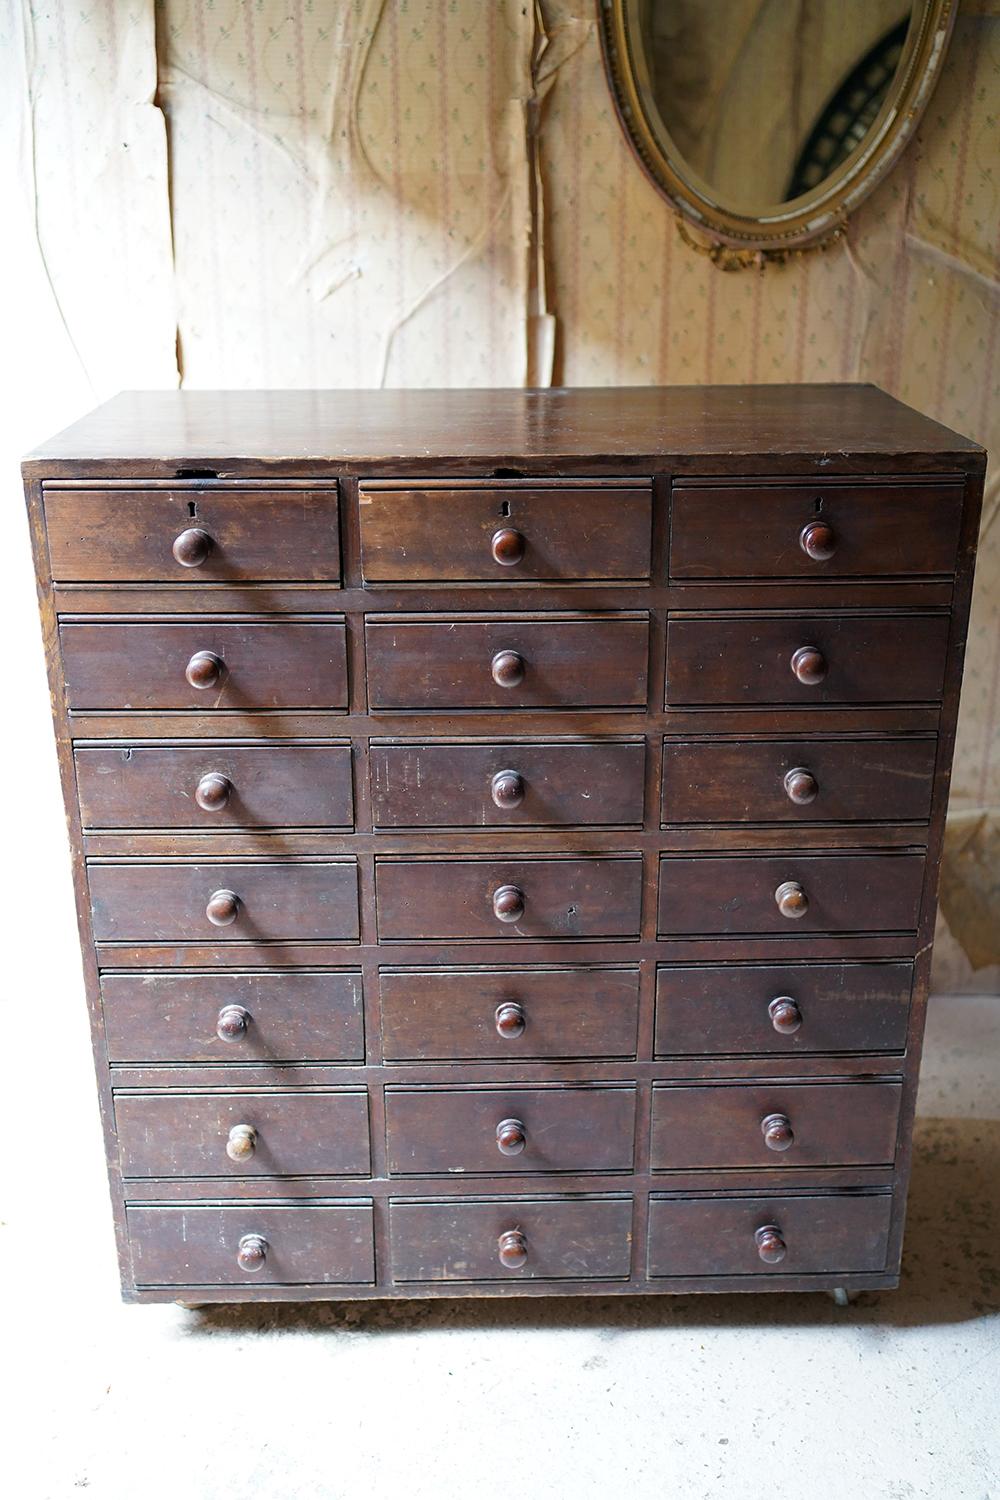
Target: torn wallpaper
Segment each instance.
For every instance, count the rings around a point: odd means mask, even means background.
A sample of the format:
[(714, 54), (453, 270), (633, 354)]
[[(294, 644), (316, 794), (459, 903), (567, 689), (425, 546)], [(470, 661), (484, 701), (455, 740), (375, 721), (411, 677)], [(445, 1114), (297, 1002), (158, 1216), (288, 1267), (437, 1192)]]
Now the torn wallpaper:
[[(1000, 0), (970, 0), (961, 7), (949, 57), (913, 148), (851, 221), (846, 241), (762, 273), (722, 274), (678, 237), (673, 213), (639, 169), (618, 125), (604, 76), (593, 0), (158, 0), (106, 0), (99, 8), (5, 0), (3, 102), (15, 169), (4, 198), (12, 208), (19, 305), (13, 312), (14, 336), (30, 347), (14, 391), (15, 427), (9, 457), (118, 388), (133, 386), (421, 386), (567, 384), (870, 380), (997, 451), (1000, 446), (998, 94), (1000, 87)], [(1000, 958), (996, 846), (1000, 815), (1000, 503), (994, 465), (989, 478), (955, 768), (942, 904), (954, 932), (938, 946), (936, 984), (947, 987)]]

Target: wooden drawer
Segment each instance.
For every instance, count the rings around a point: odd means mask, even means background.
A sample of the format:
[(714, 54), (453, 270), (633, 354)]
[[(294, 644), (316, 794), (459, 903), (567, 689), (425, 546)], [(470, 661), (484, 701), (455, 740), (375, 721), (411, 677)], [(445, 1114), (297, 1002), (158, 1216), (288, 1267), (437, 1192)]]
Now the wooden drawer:
[(913, 965), (908, 962), (763, 965), (663, 966), (657, 970), (655, 1046), (656, 1056), (902, 1051), (906, 1044)]
[(434, 939), (583, 939), (597, 937), (636, 937), (639, 931), (643, 859), (637, 854), (604, 857), (414, 859), (386, 857), (376, 859), (376, 901), (379, 936), (382, 941)]
[[(907, 932), (916, 929), (923, 883), (924, 861), (923, 854), (797, 854), (735, 856), (662, 856), (660, 863), (658, 928), (661, 936), (698, 935), (740, 936), (769, 933), (794, 937), (820, 932)], [(778, 899), (789, 912), (805, 903), (807, 909), (798, 916), (784, 914)]]
[(144, 828), (187, 829), (288, 827), (351, 828), (354, 820), (350, 746), (269, 743), (237, 744), (224, 741), (186, 742), (173, 744), (76, 744), (74, 754), (81, 815), (85, 828)]
[(373, 1283), (375, 1276), (373, 1214), (371, 1200), (354, 1200), (338, 1204), (239, 1203), (227, 1206), (205, 1203), (150, 1207), (134, 1204), (125, 1211), (137, 1285), (180, 1286), (335, 1284)]
[(645, 747), (642, 740), (567, 743), (531, 741), (488, 743), (371, 743), (370, 756), (373, 814), (377, 828), (573, 826), (641, 825), (643, 820)]
[(148, 972), (144, 973), (106, 972), (101, 975), (101, 995), (109, 1055), (111, 1062), (203, 1062), (228, 1063), (294, 1061), (363, 1063), (365, 1054), (361, 974), (356, 972), (304, 973), (282, 971), (249, 973)]
[(310, 581), (340, 583), (337, 487), (335, 483), (323, 490), (131, 489), (66, 491), (45, 487), (44, 507), (52, 576), (55, 581), (175, 581), (179, 582)]
[[(257, 942), (277, 939), (352, 942), (359, 938), (357, 861), (346, 860), (257, 863), (225, 862), (183, 863), (89, 862), (88, 871), (95, 940), (101, 941), (152, 942)], [(230, 916), (234, 904), (224, 898), (235, 894), (235, 917)], [(207, 915), (210, 902), (217, 919)]]
[[(280, 708), (339, 709), (347, 707), (347, 676), (344, 623), (340, 617), (307, 622), (285, 618), (280, 623), (223, 621), (207, 618), (179, 622), (133, 618), (125, 622), (66, 621), (59, 625), (68, 705), (72, 710), (247, 710)], [(197, 688), (188, 680), (188, 672), (205, 684)]]
[[(788, 704), (937, 702), (942, 696), (949, 621), (946, 615), (888, 614), (874, 615), (818, 614), (810, 615), (672, 617), (667, 624), (666, 704)], [(817, 680), (801, 681), (792, 664), (797, 656), (799, 673)]]
[(664, 826), (684, 824), (795, 822), (881, 822), (926, 821), (929, 815), (937, 746), (936, 736), (923, 738), (761, 741), (732, 740), (664, 741), (661, 816)]
[(276, 1092), (117, 1093), (114, 1106), (123, 1175), (127, 1178), (168, 1177), (220, 1177), (324, 1175), (366, 1175), (370, 1170), (367, 1093), (362, 1089), (280, 1091)]
[(394, 1282), (429, 1281), (512, 1281), (546, 1279), (603, 1279), (627, 1277), (630, 1271), (632, 1202), (628, 1196), (606, 1197), (433, 1200), (409, 1199), (390, 1201), (389, 1214), (392, 1275)]
[(383, 1053), (386, 1061), (445, 1061), (482, 1058), (516, 1063), (533, 1058), (630, 1058), (636, 1056), (639, 982), (638, 968), (591, 967), (503, 969), (411, 969), (380, 971)]
[(893, 1164), (902, 1085), (889, 1082), (793, 1084), (781, 1082), (758, 1084), (742, 1083), (653, 1087), (650, 1163), (653, 1170), (818, 1167)]
[(648, 615), (607, 613), (586, 615), (438, 616), (368, 616), (365, 623), (369, 702), (372, 710), (411, 709), (645, 708), (647, 697)]
[(649, 1207), (648, 1273), (650, 1277), (835, 1273), (845, 1274), (878, 1272), (885, 1268), (892, 1203), (891, 1194), (852, 1193), (681, 1199), (652, 1195)]
[(650, 569), (651, 481), (532, 484), (362, 482), (359, 487), (362, 568), (365, 581), (481, 581), (511, 583), (545, 580), (647, 579)]
[(741, 578), (793, 578), (946, 574), (955, 569), (963, 493), (962, 482), (901, 483), (850, 480), (838, 483), (735, 485), (674, 485), (671, 496), (670, 573), (676, 579)]
[(385, 1095), (388, 1170), (394, 1174), (576, 1172), (631, 1171), (633, 1160), (635, 1089), (628, 1085), (511, 1087), (386, 1087)]

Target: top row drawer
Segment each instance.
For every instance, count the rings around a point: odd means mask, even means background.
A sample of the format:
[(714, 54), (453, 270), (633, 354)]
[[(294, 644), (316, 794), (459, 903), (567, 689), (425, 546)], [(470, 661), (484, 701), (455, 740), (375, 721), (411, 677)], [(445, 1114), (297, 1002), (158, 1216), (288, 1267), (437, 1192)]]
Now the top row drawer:
[[(644, 581), (651, 577), (652, 484), (649, 479), (530, 482), (363, 481), (358, 488), (362, 570), (365, 583)], [(951, 573), (955, 565), (963, 492), (961, 482), (823, 481), (812, 484), (727, 485), (678, 482), (671, 496), (670, 576), (678, 580), (934, 575)], [(45, 488), (45, 513), (52, 577), (56, 582), (252, 581), (340, 583), (338, 486), (317, 488), (249, 489), (126, 488), (110, 490)]]

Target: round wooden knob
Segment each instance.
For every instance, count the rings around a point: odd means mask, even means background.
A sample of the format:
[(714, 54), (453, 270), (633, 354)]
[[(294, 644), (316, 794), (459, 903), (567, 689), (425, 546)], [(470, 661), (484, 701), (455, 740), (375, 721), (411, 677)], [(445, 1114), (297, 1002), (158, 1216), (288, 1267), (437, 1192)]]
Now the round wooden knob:
[(514, 1270), (522, 1268), (527, 1260), (527, 1242), (524, 1233), (516, 1228), (503, 1232), (498, 1239), (498, 1253), (500, 1262), (505, 1268)]
[(495, 1024), (497, 1032), (502, 1039), (516, 1039), (523, 1034), (526, 1024), (526, 1015), (523, 1007), (519, 1002), (506, 1001), (497, 1006), (495, 1013)]
[(491, 542), (491, 550), (494, 560), (501, 566), (514, 566), (524, 558), (526, 544), (524, 536), (514, 528), (501, 528), (494, 533)]
[(816, 778), (806, 767), (796, 767), (788, 771), (783, 778), (784, 789), (789, 800), (795, 805), (807, 805), (815, 800), (818, 794), (819, 788)]
[(786, 1253), (786, 1246), (777, 1225), (769, 1224), (758, 1227), (754, 1235), (759, 1257), (763, 1263), (776, 1264), (784, 1260)]
[(791, 658), (791, 669), (798, 681), (804, 685), (816, 685), (823, 681), (828, 671), (828, 665), (821, 651), (816, 646), (804, 645), (796, 649)]
[(239, 899), (235, 893), (229, 890), (221, 889), (213, 893), (206, 906), (206, 916), (211, 923), (216, 926), (229, 926), (236, 920), (239, 910)]
[(524, 780), (518, 772), (511, 770), (503, 770), (494, 775), (491, 782), (491, 794), (495, 805), (502, 809), (514, 809), (524, 801), (525, 789)]
[(209, 651), (198, 651), (191, 657), (185, 670), (185, 676), (189, 684), (196, 689), (205, 690), (218, 684), (224, 671), (224, 663), (218, 655)]
[(224, 1041), (231, 1042), (240, 1040), (246, 1033), (251, 1020), (251, 1014), (243, 1007), (232, 1003), (221, 1008), (218, 1014), (216, 1030), (219, 1038)]
[(791, 1035), (797, 1032), (802, 1026), (802, 1014), (796, 1001), (790, 997), (780, 996), (771, 1000), (768, 1006), (768, 1013), (774, 1030), (781, 1035)]
[(198, 806), (206, 812), (215, 812), (221, 810), (227, 805), (232, 789), (232, 784), (226, 776), (220, 773), (211, 772), (201, 777), (195, 791), (195, 799)]
[(825, 521), (816, 519), (808, 522), (802, 527), (799, 536), (800, 547), (812, 560), (825, 561), (832, 557), (836, 549), (836, 536), (830, 524)]
[(515, 923), (524, 915), (525, 903), (523, 894), (518, 887), (511, 885), (503, 885), (495, 890), (493, 894), (493, 911), (497, 919), (506, 923)]
[(253, 1157), (256, 1148), (257, 1138), (257, 1132), (253, 1126), (246, 1124), (237, 1124), (232, 1127), (229, 1133), (226, 1145), (226, 1154), (233, 1162), (243, 1162)]
[(778, 1113), (766, 1116), (761, 1122), (761, 1131), (768, 1149), (775, 1152), (783, 1152), (789, 1149), (794, 1143), (794, 1134), (790, 1121), (786, 1115)]
[(525, 674), (525, 661), (517, 652), (510, 650), (503, 650), (493, 656), (491, 664), (491, 675), (497, 685), (506, 688), (515, 687), (523, 681)]
[(501, 1121), (496, 1128), (496, 1141), (499, 1151), (506, 1156), (511, 1156), (519, 1154), (524, 1150), (526, 1143), (525, 1127), (521, 1121), (513, 1118), (509, 1118)]
[(791, 920), (798, 920), (805, 916), (809, 908), (809, 902), (807, 894), (801, 884), (796, 881), (790, 880), (781, 883), (775, 891), (774, 898), (779, 910), (784, 918)]
[(257, 1234), (247, 1234), (240, 1239), (238, 1247), (237, 1260), (241, 1269), (248, 1272), (256, 1272), (264, 1267), (268, 1248), (268, 1242), (261, 1236)]
[(182, 566), (190, 568), (201, 566), (207, 559), (213, 547), (213, 538), (201, 528), (189, 528), (181, 532), (176, 538), (172, 547), (173, 558)]

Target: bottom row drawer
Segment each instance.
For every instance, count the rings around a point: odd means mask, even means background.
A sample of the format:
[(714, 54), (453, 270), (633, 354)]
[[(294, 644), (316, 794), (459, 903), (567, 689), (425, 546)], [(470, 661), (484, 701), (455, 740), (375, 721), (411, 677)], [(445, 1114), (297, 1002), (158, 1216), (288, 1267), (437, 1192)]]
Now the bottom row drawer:
[[(395, 1283), (500, 1282), (523, 1280), (626, 1281), (632, 1272), (632, 1197), (621, 1194), (597, 1196), (458, 1199), (400, 1199), (389, 1202), (390, 1280)], [(135, 1279), (138, 1286), (371, 1285), (375, 1283), (374, 1212), (371, 1200), (316, 1204), (263, 1203), (128, 1207), (127, 1216)], [(889, 1192), (688, 1197), (651, 1196), (646, 1270), (650, 1279), (809, 1274), (846, 1275), (880, 1272), (885, 1267), (892, 1199)]]

